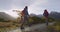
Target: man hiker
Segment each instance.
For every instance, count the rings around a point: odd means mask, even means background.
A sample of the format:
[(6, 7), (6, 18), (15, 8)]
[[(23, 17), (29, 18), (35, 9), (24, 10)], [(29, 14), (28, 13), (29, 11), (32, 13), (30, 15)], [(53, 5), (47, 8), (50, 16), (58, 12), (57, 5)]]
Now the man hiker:
[(46, 20), (46, 24), (48, 27), (48, 18), (49, 14), (47, 10), (45, 9), (43, 14)]
[(28, 7), (26, 5), (24, 9), (21, 13), (22, 16), (21, 17), (22, 22), (21, 29), (24, 29), (23, 24), (24, 26), (24, 23), (28, 22), (29, 15), (27, 9), (28, 11)]

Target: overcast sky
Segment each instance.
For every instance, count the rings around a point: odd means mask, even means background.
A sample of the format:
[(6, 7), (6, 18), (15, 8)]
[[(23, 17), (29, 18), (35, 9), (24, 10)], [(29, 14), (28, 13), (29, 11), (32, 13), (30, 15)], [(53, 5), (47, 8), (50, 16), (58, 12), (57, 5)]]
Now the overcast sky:
[[(0, 11), (9, 11), (12, 16), (14, 14), (16, 14), (11, 11), (15, 9), (20, 9), (21, 10), (26, 6), (28, 6), (28, 10), (29, 14), (32, 13), (38, 14), (42, 14), (45, 8), (46, 10), (47, 8), (48, 12), (55, 11), (60, 12), (60, 0), (0, 0)], [(14, 16), (15, 16), (16, 15), (14, 15)]]

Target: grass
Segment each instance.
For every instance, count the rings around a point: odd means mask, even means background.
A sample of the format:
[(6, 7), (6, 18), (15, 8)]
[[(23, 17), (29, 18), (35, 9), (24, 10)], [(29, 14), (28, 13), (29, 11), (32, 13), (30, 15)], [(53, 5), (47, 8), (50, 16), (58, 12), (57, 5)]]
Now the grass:
[(17, 29), (15, 28), (20, 27), (20, 23), (15, 21), (11, 21), (7, 22), (6, 21), (4, 22), (0, 22), (0, 32), (3, 32), (8, 31), (13, 29)]
[(49, 25), (48, 28), (50, 32), (53, 31), (60, 32), (60, 22), (56, 21), (56, 23), (52, 26)]

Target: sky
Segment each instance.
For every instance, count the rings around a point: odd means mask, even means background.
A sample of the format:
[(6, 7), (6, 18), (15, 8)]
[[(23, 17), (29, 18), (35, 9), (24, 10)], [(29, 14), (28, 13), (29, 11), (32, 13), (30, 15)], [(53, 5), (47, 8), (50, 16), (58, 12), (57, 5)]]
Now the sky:
[(28, 5), (28, 10), (29, 14), (33, 13), (38, 15), (39, 14), (43, 14), (44, 10), (47, 9), (49, 13), (50, 12), (53, 11), (60, 12), (60, 6), (59, 8), (60, 4), (60, 0), (0, 0), (0, 12), (3, 11), (11, 15), (12, 16), (16, 17), (17, 15), (18, 17), (17, 13), (12, 11), (13, 10), (18, 10), (22, 11), (26, 5), (27, 7)]

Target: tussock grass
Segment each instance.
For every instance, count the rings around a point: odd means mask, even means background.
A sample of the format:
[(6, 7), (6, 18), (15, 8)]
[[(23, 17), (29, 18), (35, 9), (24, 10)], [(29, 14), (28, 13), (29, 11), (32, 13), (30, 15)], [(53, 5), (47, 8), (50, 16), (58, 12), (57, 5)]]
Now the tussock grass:
[(6, 22), (0, 22), (0, 32), (5, 32), (6, 30), (6, 32), (10, 30), (17, 29), (15, 28), (20, 27), (20, 23), (15, 21), (8, 21), (10, 22), (4, 21)]

